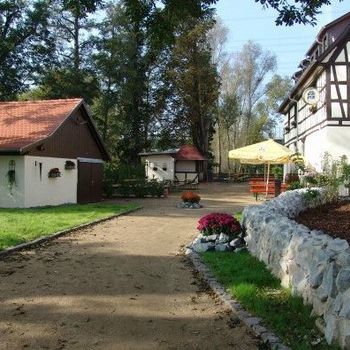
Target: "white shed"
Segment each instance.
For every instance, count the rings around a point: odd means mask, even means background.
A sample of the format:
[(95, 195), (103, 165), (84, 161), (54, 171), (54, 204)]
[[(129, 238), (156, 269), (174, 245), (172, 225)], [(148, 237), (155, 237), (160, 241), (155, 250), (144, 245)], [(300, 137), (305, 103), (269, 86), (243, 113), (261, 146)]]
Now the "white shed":
[(203, 180), (204, 167), (207, 159), (202, 155), (196, 147), (192, 145), (184, 145), (179, 148), (165, 151), (157, 151), (140, 153), (140, 155), (145, 164), (145, 168), (146, 178), (150, 180), (155, 179), (159, 181), (163, 181), (167, 180), (172, 181), (185, 181), (198, 182)]
[(82, 99), (63, 99), (57, 100), (6, 102), (0, 102), (0, 207), (30, 207), (76, 203), (96, 202), (102, 199), (102, 167), (104, 161), (109, 160), (109, 156), (90, 117), (87, 107)]

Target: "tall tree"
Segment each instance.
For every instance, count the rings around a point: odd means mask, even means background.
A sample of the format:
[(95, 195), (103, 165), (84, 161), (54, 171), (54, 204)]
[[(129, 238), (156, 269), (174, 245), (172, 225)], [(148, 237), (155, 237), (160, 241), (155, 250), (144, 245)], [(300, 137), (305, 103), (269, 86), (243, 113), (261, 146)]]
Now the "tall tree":
[[(329, 5), (331, 4), (331, 0), (294, 0), (292, 4), (290, 0), (255, 0), (255, 2), (260, 3), (265, 7), (268, 8), (270, 7), (276, 10), (279, 14), (276, 20), (276, 25), (284, 25), (291, 26), (295, 24), (307, 24), (316, 25), (317, 21), (316, 17), (321, 11), (322, 6)], [(338, 0), (340, 2), (344, 0)]]
[[(173, 49), (179, 35), (178, 26), (187, 18), (205, 18), (211, 16), (212, 11), (209, 5), (216, 1), (206, 0), (198, 0), (189, 2), (178, 0), (165, 0), (161, 2), (133, 0), (123, 0), (117, 5), (110, 5), (107, 10), (107, 18), (104, 22), (101, 29), (101, 37), (98, 41), (97, 53), (95, 61), (103, 93), (98, 102), (99, 109), (103, 115), (99, 121), (100, 126), (106, 139), (112, 139), (114, 132), (118, 133), (114, 148), (118, 158), (125, 162), (134, 163), (138, 161), (138, 153), (153, 144), (152, 139), (157, 139), (156, 145), (167, 146), (172, 146), (176, 144), (170, 137), (178, 120), (169, 106), (179, 103), (176, 111), (183, 108), (182, 101), (171, 89), (172, 82), (167, 81), (168, 77), (167, 70)], [(115, 123), (115, 118), (121, 122)]]
[(236, 92), (241, 104), (240, 108), (244, 118), (244, 128), (246, 133), (248, 133), (253, 117), (254, 108), (265, 92), (265, 87), (264, 83), (267, 75), (276, 69), (276, 56), (268, 51), (263, 51), (260, 45), (253, 42), (249, 41), (238, 54), (235, 60), (233, 68), (234, 75), (233, 88)]
[(40, 72), (38, 72), (35, 82), (37, 86), (22, 95), (18, 98), (25, 99), (63, 98), (76, 97), (83, 97), (89, 104), (99, 93), (99, 88), (95, 73), (91, 66), (93, 47), (90, 30), (96, 27), (95, 23), (88, 17), (93, 13), (101, 6), (103, 0), (50, 0), (49, 5), (50, 15), (47, 20), (47, 27), (50, 34), (52, 49), (52, 54), (50, 58), (50, 65)]
[(90, 39), (88, 32), (95, 28), (95, 23), (91, 20), (89, 16), (97, 11), (98, 8), (102, 6), (103, 0), (52, 0), (50, 8), (52, 12), (50, 18), (50, 29), (55, 32), (57, 52), (60, 60), (60, 64), (66, 67), (71, 67), (76, 72), (87, 64), (85, 57), (90, 57), (89, 52), (91, 50)]
[(0, 0), (0, 100), (9, 99), (13, 99), (17, 93), (25, 89), (26, 85), (33, 81), (34, 76), (46, 62), (46, 56), (52, 48), (50, 45), (50, 34), (47, 29), (47, 19), (49, 14), (48, 7), (48, 1), (40, 0), (35, 1), (15, 0)]
[[(114, 133), (118, 134), (113, 147), (117, 158), (127, 163), (136, 163), (138, 159), (138, 153), (148, 146), (150, 124), (153, 117), (154, 88), (157, 84), (151, 83), (159, 52), (150, 45), (151, 39), (150, 24), (153, 5), (151, 1), (126, 0), (117, 5), (110, 5), (107, 9), (107, 18), (101, 26), (101, 36), (97, 41), (97, 52), (95, 56), (95, 64), (101, 84), (102, 94), (97, 102), (101, 115), (99, 122), (104, 139), (108, 142)], [(116, 124), (115, 119), (120, 120)]]
[(169, 77), (174, 87), (174, 91), (178, 98), (177, 102), (181, 108), (179, 108), (177, 118), (187, 125), (190, 131), (190, 135), (194, 144), (204, 155), (209, 156), (209, 145), (214, 126), (216, 103), (219, 92), (219, 81), (215, 65), (211, 62), (211, 49), (208, 42), (207, 34), (212, 26), (212, 21), (208, 20), (206, 21), (190, 20), (180, 26), (175, 46), (173, 48), (169, 72)]

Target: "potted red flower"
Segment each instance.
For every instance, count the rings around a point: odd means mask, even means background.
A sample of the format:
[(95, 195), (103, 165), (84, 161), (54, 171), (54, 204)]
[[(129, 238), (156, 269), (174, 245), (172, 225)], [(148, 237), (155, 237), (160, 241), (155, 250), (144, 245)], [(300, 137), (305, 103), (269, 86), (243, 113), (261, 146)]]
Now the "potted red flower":
[(191, 191), (187, 191), (182, 193), (181, 198), (184, 201), (182, 202), (199, 203), (201, 199), (201, 197), (196, 193)]
[(203, 236), (218, 235), (221, 233), (223, 233), (231, 237), (238, 236), (241, 231), (241, 226), (238, 220), (233, 216), (229, 214), (223, 213), (212, 213), (202, 217), (198, 222), (197, 229), (201, 232)]

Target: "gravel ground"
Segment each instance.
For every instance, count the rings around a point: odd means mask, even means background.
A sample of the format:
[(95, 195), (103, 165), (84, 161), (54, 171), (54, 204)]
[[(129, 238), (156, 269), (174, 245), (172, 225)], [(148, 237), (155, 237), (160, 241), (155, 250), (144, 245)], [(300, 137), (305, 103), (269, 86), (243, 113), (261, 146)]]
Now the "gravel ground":
[(182, 249), (196, 234), (195, 225), (201, 215), (214, 211), (235, 212), (250, 203), (255, 203), (246, 185), (202, 184), (199, 191), (204, 208), (190, 210), (175, 208), (179, 195), (173, 195), (166, 199), (151, 199), (137, 200), (145, 208), (133, 213), (60, 238), (38, 248), (11, 255), (0, 260), (0, 349), (221, 349), (257, 349), (259, 343), (245, 326), (231, 322), (235, 317), (203, 285), (182, 253)]

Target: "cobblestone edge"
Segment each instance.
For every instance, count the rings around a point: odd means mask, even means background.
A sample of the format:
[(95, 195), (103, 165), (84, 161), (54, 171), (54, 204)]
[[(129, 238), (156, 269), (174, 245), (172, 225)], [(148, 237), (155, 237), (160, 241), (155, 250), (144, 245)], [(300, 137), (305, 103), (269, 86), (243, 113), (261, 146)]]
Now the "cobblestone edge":
[(47, 236), (43, 236), (31, 241), (27, 242), (8, 248), (4, 250), (0, 251), (0, 258), (22, 250), (24, 250), (35, 247), (55, 239), (61, 236), (65, 235), (84, 229), (91, 227), (97, 224), (111, 220), (115, 218), (129, 214), (138, 210), (143, 209), (140, 206), (135, 208), (123, 211), (117, 214), (103, 218), (95, 220), (91, 222), (85, 223), (65, 230), (59, 231)]
[(273, 350), (290, 350), (292, 349), (284, 345), (278, 337), (264, 326), (261, 318), (254, 316), (248, 312), (225, 290), (224, 286), (219, 283), (211, 272), (207, 265), (202, 260), (199, 254), (189, 249), (186, 251), (186, 255), (191, 261), (195, 268), (204, 280), (217, 296), (222, 300), (225, 305), (235, 312), (240, 321), (241, 321), (253, 331), (255, 335)]

